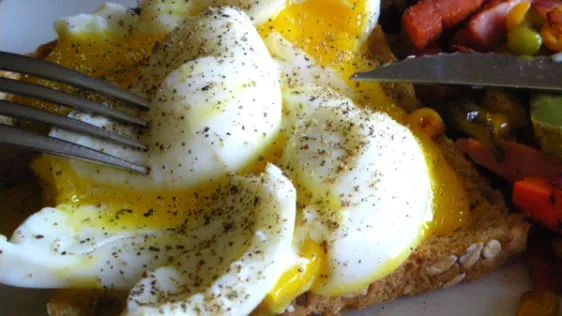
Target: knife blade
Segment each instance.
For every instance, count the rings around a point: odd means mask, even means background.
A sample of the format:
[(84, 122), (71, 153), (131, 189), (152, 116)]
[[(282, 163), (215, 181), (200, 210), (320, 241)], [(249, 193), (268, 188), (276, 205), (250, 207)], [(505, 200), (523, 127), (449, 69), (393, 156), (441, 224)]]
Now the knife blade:
[(372, 71), (356, 73), (351, 77), (355, 81), (406, 82), (420, 84), (441, 84), (464, 85), (487, 87), (498, 87), (521, 88), (555, 91), (562, 91), (562, 64), (548, 57), (523, 58), (514, 55), (490, 53), (474, 53), (468, 54), (458, 53), (442, 54), (411, 58), (407, 58), (401, 61), (380, 66)]

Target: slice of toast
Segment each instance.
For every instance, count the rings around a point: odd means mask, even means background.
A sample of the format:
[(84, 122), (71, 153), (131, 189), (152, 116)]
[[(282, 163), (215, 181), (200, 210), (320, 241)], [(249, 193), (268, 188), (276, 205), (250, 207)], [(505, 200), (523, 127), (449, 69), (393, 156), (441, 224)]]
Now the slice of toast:
[(509, 214), (502, 195), (499, 191), (492, 189), (487, 179), (480, 175), (472, 164), (463, 157), (450, 140), (443, 138), (440, 142), (440, 146), (444, 152), (448, 162), (457, 172), (468, 191), (473, 222), (467, 227), (445, 237), (432, 237), (421, 243), (403, 265), (390, 275), (372, 284), (364, 295), (353, 297), (321, 297), (306, 293), (297, 299), (293, 305), (294, 310), (286, 315), (309, 315), (317, 313), (324, 315), (334, 315), (345, 309), (359, 309), (405, 296), (411, 296), (437, 289), (449, 287), (461, 282), (477, 279), (496, 269), (525, 251), (529, 225), (520, 214)]
[[(520, 214), (509, 214), (502, 194), (491, 187), (487, 179), (479, 174), (475, 167), (455, 147), (453, 142), (443, 136), (438, 142), (448, 161), (464, 184), (468, 192), (473, 221), (470, 225), (445, 237), (431, 237), (419, 245), (403, 265), (390, 275), (372, 284), (364, 294), (352, 297), (323, 297), (306, 293), (297, 298), (288, 310), (287, 315), (311, 315), (316, 314), (335, 315), (346, 309), (359, 309), (405, 296), (411, 296), (437, 289), (449, 287), (461, 282), (467, 282), (481, 277), (515, 258), (525, 251), (528, 232), (530, 226)], [(55, 316), (118, 315), (124, 303), (125, 295), (105, 295), (97, 291), (83, 292), (67, 295), (54, 295), (47, 307), (48, 315)], [(405, 109), (410, 110), (420, 106), (411, 85), (401, 84), (383, 84), (384, 91), (398, 104), (403, 105)], [(377, 28), (373, 34), (372, 47), (377, 63), (383, 63), (395, 60), (381, 29)], [(55, 46), (51, 43), (40, 47), (36, 53), (37, 56), (44, 56)]]

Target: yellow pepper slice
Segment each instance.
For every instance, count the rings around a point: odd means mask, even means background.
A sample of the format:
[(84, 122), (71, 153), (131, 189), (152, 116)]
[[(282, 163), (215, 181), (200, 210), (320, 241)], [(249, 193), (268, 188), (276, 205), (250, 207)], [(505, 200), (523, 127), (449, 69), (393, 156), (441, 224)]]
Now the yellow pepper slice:
[(506, 18), (506, 27), (509, 31), (514, 29), (518, 26), (524, 21), (527, 14), (531, 6), (531, 2), (523, 2), (517, 5), (511, 10)]

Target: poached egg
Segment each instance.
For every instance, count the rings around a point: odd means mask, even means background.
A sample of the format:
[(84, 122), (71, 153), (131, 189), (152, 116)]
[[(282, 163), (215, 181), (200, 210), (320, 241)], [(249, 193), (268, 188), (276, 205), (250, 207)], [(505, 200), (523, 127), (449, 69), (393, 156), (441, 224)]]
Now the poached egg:
[[(450, 232), (466, 223), (465, 191), (430, 139), (404, 126), (406, 114), (388, 99), (377, 84), (355, 83), (348, 79), (352, 73), (374, 67), (368, 48), (370, 35), (378, 17), (379, 0), (306, 0), (293, 3), (282, 1), (214, 1), (237, 7), (207, 11), (193, 1), (142, 1), (140, 14), (109, 4), (98, 13), (58, 22), (59, 43), (48, 59), (98, 77), (103, 76), (152, 99), (149, 130), (141, 136), (151, 149), (143, 154), (57, 129), (50, 134), (152, 166), (148, 179), (74, 161), (42, 157), (33, 165), (53, 197), (40, 220), (65, 222), (62, 229), (53, 231), (53, 235), (74, 236), (91, 233), (97, 239), (93, 246), (71, 253), (76, 260), (68, 264), (60, 253), (50, 253), (56, 259), (49, 268), (65, 267), (64, 273), (29, 284), (20, 278), (2, 282), (31, 287), (101, 287), (131, 289), (126, 313), (147, 314), (161, 310), (166, 312), (247, 314), (261, 302), (269, 312), (282, 312), (295, 297), (308, 290), (321, 295), (355, 294), (400, 266), (412, 249), (431, 232)], [(247, 260), (255, 244), (240, 231), (231, 236), (244, 245), (231, 248), (221, 267), (239, 265), (241, 274), (220, 268), (203, 280), (191, 280), (199, 269), (193, 257), (181, 257), (171, 266), (162, 259), (168, 249), (154, 256), (151, 240), (176, 240), (187, 243), (181, 231), (173, 230), (186, 222), (206, 237), (205, 220), (224, 222), (214, 211), (213, 192), (221, 192), (222, 205), (237, 207), (235, 196), (243, 209), (246, 200), (273, 186), (260, 179), (259, 188), (243, 196), (220, 189), (232, 181), (271, 178), (274, 174), (295, 184), (298, 197), (287, 194), (283, 203), (267, 205), (294, 204), (298, 214), (294, 229), (259, 249), (269, 255)], [(104, 258), (105, 244), (131, 253), (141, 248), (139, 260), (127, 265), (126, 276), (99, 267), (83, 258)], [(4, 246), (16, 248), (14, 259), (29, 252), (22, 247), (42, 228), (31, 216)], [(71, 113), (82, 120), (133, 135), (137, 132), (100, 117)], [(223, 299), (225, 283), (233, 286), (249, 300)], [(216, 252), (226, 248), (212, 247), (202, 260), (216, 263)], [(243, 273), (267, 268), (271, 279)], [(273, 209), (256, 208), (247, 218), (271, 213)], [(263, 167), (267, 161), (278, 164), (288, 177), (283, 177), (275, 166)], [(217, 309), (202, 310), (201, 304), (210, 300)], [(402, 184), (409, 181), (411, 174), (414, 180), (410, 191), (404, 190)], [(218, 224), (212, 230), (216, 237), (223, 234)], [(156, 237), (134, 239), (148, 231)], [(116, 15), (130, 20), (114, 24)], [(252, 226), (255, 233), (264, 229), (262, 225)], [(448, 186), (452, 193), (442, 195), (444, 186)], [(155, 283), (154, 294), (145, 290)], [(105, 234), (124, 238), (107, 239)], [(111, 233), (99, 228), (110, 227)]]

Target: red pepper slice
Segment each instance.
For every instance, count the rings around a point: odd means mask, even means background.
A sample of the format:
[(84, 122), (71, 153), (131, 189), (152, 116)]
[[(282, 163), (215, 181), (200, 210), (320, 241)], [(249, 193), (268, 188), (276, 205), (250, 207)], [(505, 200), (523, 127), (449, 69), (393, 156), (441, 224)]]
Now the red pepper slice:
[(550, 180), (543, 178), (529, 178), (515, 182), (512, 199), (514, 204), (521, 209), (521, 211), (534, 220), (546, 227), (558, 233), (562, 233), (562, 190), (553, 184)]
[(541, 177), (549, 179), (554, 179), (562, 174), (562, 162), (554, 158), (547, 155), (540, 151), (529, 146), (513, 142), (506, 142), (505, 149), (505, 157), (503, 161), (498, 161), (486, 145), (477, 140), (471, 139), (460, 139), (455, 142), (458, 149), (467, 155), (476, 163), (482, 166), (507, 180), (512, 182), (530, 177)]

